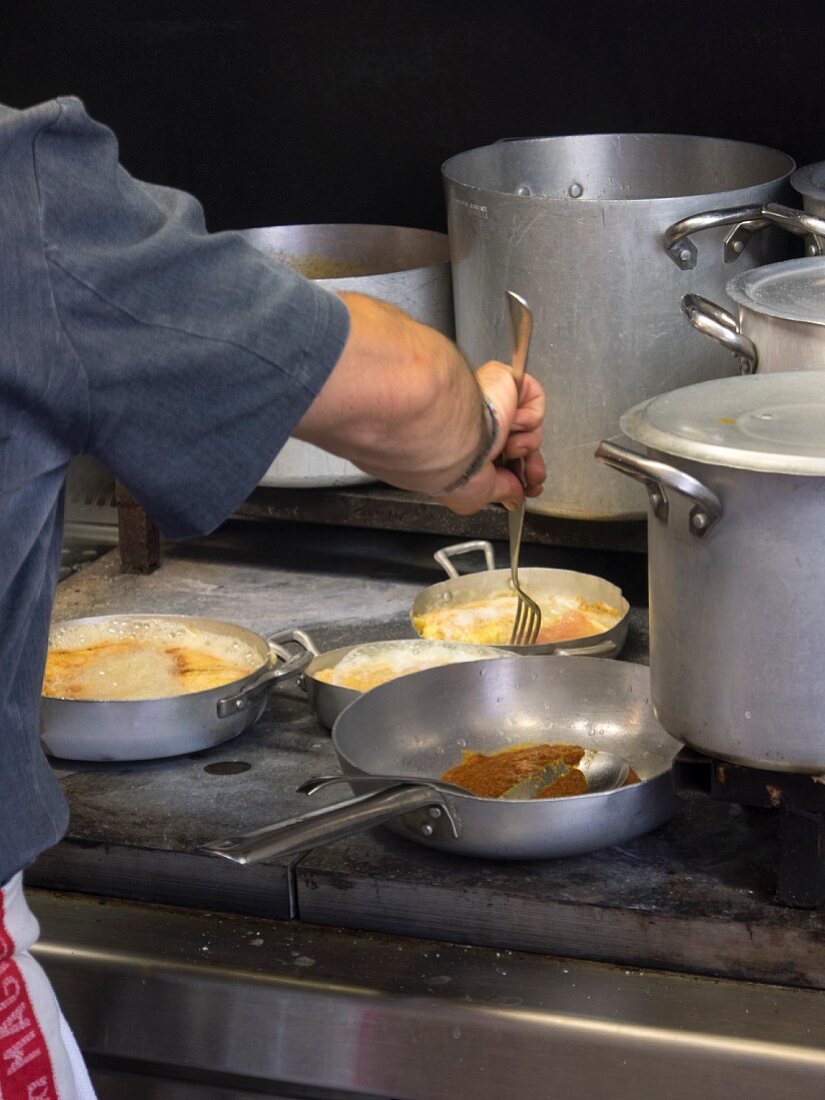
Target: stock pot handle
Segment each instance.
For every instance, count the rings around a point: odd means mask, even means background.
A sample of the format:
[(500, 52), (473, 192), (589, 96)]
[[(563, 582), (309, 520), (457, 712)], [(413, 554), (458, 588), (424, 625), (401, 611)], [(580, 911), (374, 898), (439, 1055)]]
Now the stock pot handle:
[(414, 811), (429, 810), (427, 817), (417, 828), (425, 838), (434, 832), (434, 822), (444, 814), (451, 825), (455, 836), (460, 835), (460, 827), (454, 811), (446, 803), (444, 795), (426, 786), (400, 785), (377, 792), (364, 795), (296, 817), (284, 820), (247, 834), (207, 843), (200, 850), (245, 865), (272, 858), (286, 858), (361, 832)]
[[(271, 652), (283, 662), (268, 669), (259, 678), (248, 684), (235, 694), (220, 699), (217, 704), (217, 717), (222, 718), (229, 717), (256, 706), (265, 694), (269, 693), (277, 681), (289, 679), (300, 674), (319, 652), (309, 636), (302, 630), (285, 630), (272, 635), (266, 639)], [(284, 642), (296, 642), (301, 648), (297, 654), (293, 654), (284, 647)]]
[(723, 514), (722, 503), (716, 494), (697, 479), (675, 467), (642, 455), (608, 441), (601, 441), (594, 455), (601, 462), (643, 483), (647, 489), (651, 508), (655, 517), (666, 524), (668, 519), (669, 505), (666, 490), (680, 493), (694, 502), (689, 518), (689, 532), (698, 538), (704, 538)]
[(740, 362), (742, 374), (752, 374), (757, 370), (758, 362), (757, 348), (750, 339), (739, 332), (736, 319), (720, 306), (697, 294), (690, 293), (683, 296), (681, 302), (682, 310), (693, 328), (730, 351)]
[(495, 569), (495, 562), (493, 546), (488, 540), (473, 540), (464, 543), (452, 545), (441, 549), (434, 554), (434, 558), (447, 574), (450, 579), (455, 579), (459, 577), (459, 573), (453, 564), (451, 559), (456, 556), (475, 551), (484, 551), (487, 572)]
[(733, 262), (742, 254), (752, 234), (772, 224), (799, 235), (809, 235), (808, 253), (812, 255), (822, 255), (825, 238), (825, 220), (809, 213), (774, 203), (766, 203), (701, 212), (672, 224), (664, 231), (664, 247), (671, 259), (683, 270), (690, 270), (696, 266), (698, 251), (690, 237), (691, 233), (728, 225), (734, 227), (725, 239), (724, 254), (725, 263)]

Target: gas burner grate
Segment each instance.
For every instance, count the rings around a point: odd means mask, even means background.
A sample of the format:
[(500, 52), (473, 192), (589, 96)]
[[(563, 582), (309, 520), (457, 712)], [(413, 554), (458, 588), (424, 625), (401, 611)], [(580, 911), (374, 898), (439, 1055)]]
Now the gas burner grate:
[(782, 905), (801, 908), (812, 908), (825, 903), (825, 777), (759, 769), (706, 756), (687, 747), (679, 752), (672, 767), (675, 792), (684, 799), (709, 800), (777, 810), (780, 819), (779, 852), (775, 898)]

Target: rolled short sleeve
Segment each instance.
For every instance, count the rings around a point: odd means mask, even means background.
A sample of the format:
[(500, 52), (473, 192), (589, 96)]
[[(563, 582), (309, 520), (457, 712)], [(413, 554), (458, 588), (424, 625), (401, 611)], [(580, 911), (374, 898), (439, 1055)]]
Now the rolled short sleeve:
[(116, 140), (110, 130), (90, 119), (78, 99), (64, 98), (55, 121), (37, 134), (34, 156), (44, 250), (59, 323), (84, 373), (88, 390), (88, 433), (85, 449), (103, 461), (138, 498), (169, 537), (183, 537), (211, 531), (250, 493), (319, 391), (339, 357), (348, 334), (349, 315), (341, 299), (256, 251), (235, 233), (207, 234), (200, 205), (189, 194), (136, 181), (119, 164)]

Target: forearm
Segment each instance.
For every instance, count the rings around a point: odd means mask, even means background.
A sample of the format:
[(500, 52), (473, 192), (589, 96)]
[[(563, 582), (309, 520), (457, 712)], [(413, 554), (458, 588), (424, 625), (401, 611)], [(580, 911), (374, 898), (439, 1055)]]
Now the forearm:
[(482, 394), (473, 373), (453, 343), (434, 330), (416, 322), (393, 306), (359, 295), (341, 295), (350, 312), (351, 328), (343, 353), (322, 390), (293, 434), (349, 459), (364, 470), (399, 487), (436, 494), (459, 479), (472, 462), (483, 440)]

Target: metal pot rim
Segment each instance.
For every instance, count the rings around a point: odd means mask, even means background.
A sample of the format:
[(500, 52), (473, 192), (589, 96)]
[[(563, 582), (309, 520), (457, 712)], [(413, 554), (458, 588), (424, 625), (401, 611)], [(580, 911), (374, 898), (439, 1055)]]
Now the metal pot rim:
[[(795, 371), (735, 376), (707, 381), (650, 398), (624, 413), (620, 420), (620, 428), (629, 438), (654, 451), (701, 464), (756, 473), (822, 477), (825, 472), (825, 371)], [(777, 427), (788, 439), (772, 440), (770, 425), (761, 439), (756, 433), (758, 425), (773, 418), (775, 409)], [(658, 423), (652, 422), (652, 412), (657, 414)], [(810, 411), (819, 409), (818, 420)]]
[(790, 182), (793, 188), (801, 195), (820, 200), (825, 199), (825, 160), (797, 168), (790, 177)]
[(152, 621), (190, 623), (202, 626), (223, 626), (231, 629), (227, 632), (237, 636), (245, 636), (250, 644), (254, 643), (259, 650), (262, 646), (267, 651), (256, 668), (237, 680), (199, 691), (163, 696), (153, 696), (136, 699), (75, 699), (59, 696), (49, 696), (41, 695), (41, 699), (53, 704), (67, 704), (100, 707), (116, 706), (120, 710), (124, 705), (171, 703), (176, 700), (190, 700), (195, 703), (217, 693), (221, 695), (232, 695), (245, 686), (251, 686), (257, 678), (265, 673), (272, 667), (273, 653), (265, 638), (253, 631), (234, 623), (205, 617), (179, 614), (128, 613), (57, 620), (50, 625), (50, 630), (60, 627), (89, 625), (98, 626), (109, 621)]
[[(786, 153), (760, 143), (696, 134), (640, 132), (602, 133), (540, 136), (506, 139), (458, 152), (443, 162), (441, 168), (443, 178), (448, 182), (482, 194), (487, 193), (511, 198), (518, 197), (521, 201), (562, 202), (574, 205), (586, 203), (597, 205), (605, 204), (630, 207), (644, 203), (671, 203), (677, 199), (684, 199), (701, 206), (703, 200), (714, 201), (721, 195), (725, 195), (725, 206), (741, 205), (737, 196), (746, 196), (755, 188), (761, 188), (787, 180), (796, 169), (796, 161)], [(481, 151), (494, 149), (502, 144), (523, 145), (577, 141), (597, 141), (607, 139), (634, 139), (651, 144), (655, 141), (684, 140), (705, 143), (716, 147), (749, 148), (762, 151), (776, 158), (776, 174), (752, 182), (745, 186), (711, 191), (700, 191), (648, 197), (589, 198), (586, 192), (577, 197), (563, 195), (539, 196), (514, 196), (512, 192), (476, 185), (451, 174), (456, 168), (457, 162)]]
[[(544, 580), (551, 576), (577, 577), (599, 582), (611, 588), (616, 594), (621, 617), (611, 628), (583, 637), (531, 646), (490, 645), (490, 647), (525, 656), (546, 656), (561, 650), (584, 648), (620, 635), (613, 655), (618, 654), (626, 636), (631, 606), (619, 587), (599, 576), (574, 570), (558, 569), (550, 567), (526, 567), (519, 569), (519, 574), (529, 592), (531, 576), (542, 575), (539, 579)], [(410, 619), (415, 630), (413, 617), (421, 600), (434, 599), (442, 591), (470, 589), (481, 581), (492, 584), (491, 578), (501, 581), (497, 586), (502, 592), (509, 589), (510, 570), (505, 568), (489, 570), (481, 570), (446, 579), (431, 585), (419, 592), (412, 604)], [(468, 596), (467, 602), (474, 598), (483, 598), (484, 592), (477, 597)], [(485, 643), (465, 643), (472, 645)]]
[(804, 310), (799, 304), (788, 300), (790, 296), (781, 293), (778, 297), (783, 304), (778, 305), (755, 297), (755, 291), (767, 289), (769, 294), (776, 288), (787, 287), (788, 283), (805, 286), (819, 281), (820, 285), (825, 274), (825, 256), (787, 260), (754, 268), (733, 277), (726, 285), (726, 293), (740, 305), (755, 313), (779, 319), (825, 327), (825, 317), (821, 311), (825, 304), (825, 297), (818, 310)]

